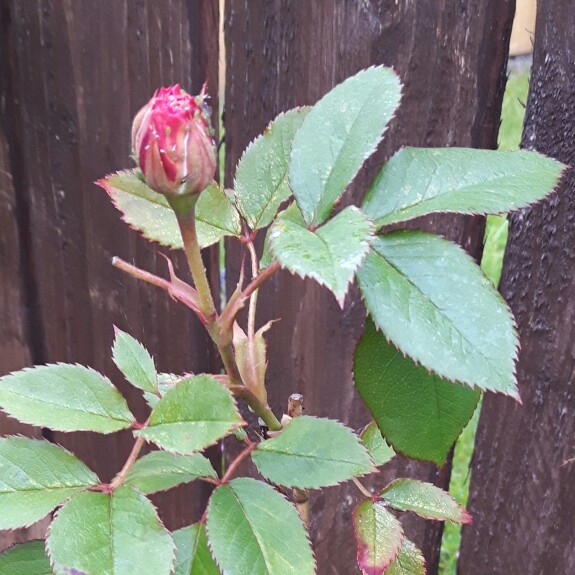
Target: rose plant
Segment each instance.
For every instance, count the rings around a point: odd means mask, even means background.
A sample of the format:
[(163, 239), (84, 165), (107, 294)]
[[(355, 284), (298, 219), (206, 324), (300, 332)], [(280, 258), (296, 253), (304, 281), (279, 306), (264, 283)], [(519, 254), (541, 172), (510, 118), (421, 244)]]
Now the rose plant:
[[(425, 564), (419, 549), (405, 537), (397, 512), (414, 512), (427, 519), (467, 523), (471, 517), (454, 499), (433, 485), (402, 477), (372, 493), (358, 478), (375, 472), (397, 453), (440, 466), (475, 409), (483, 389), (519, 398), (514, 372), (518, 342), (511, 311), (474, 262), (460, 247), (436, 235), (398, 225), (434, 211), (467, 214), (503, 213), (540, 200), (553, 190), (565, 166), (528, 150), (504, 153), (469, 149), (400, 149), (383, 165), (359, 206), (339, 207), (339, 200), (378, 145), (400, 101), (401, 84), (393, 70), (379, 66), (363, 70), (328, 92), (315, 106), (294, 109), (279, 115), (247, 148), (237, 167), (233, 189), (225, 190), (213, 180), (217, 157), (204, 90), (195, 98), (176, 86), (159, 90), (135, 117), (132, 133), (133, 156), (139, 166), (99, 180), (129, 225), (160, 245), (185, 250), (194, 286), (177, 277), (168, 259), (169, 280), (114, 258), (115, 267), (162, 289), (191, 310), (203, 324), (222, 357), (223, 374), (158, 374), (151, 354), (129, 334), (117, 329), (111, 357), (129, 383), (143, 391), (151, 412), (146, 421), (136, 421), (120, 391), (103, 375), (80, 365), (56, 364), (32, 367), (4, 376), (0, 381), (0, 408), (22, 422), (63, 432), (88, 431), (107, 434), (131, 428), (135, 439), (132, 453), (111, 483), (104, 483), (72, 453), (48, 441), (11, 437), (0, 438), (0, 529), (13, 529), (34, 523), (57, 509), (45, 541), (17, 545), (0, 556), (0, 574), (57, 575), (206, 575), (303, 575), (315, 573), (316, 565), (307, 530), (309, 526), (308, 492), (353, 480), (360, 496), (352, 516), (357, 543), (358, 566), (368, 575), (424, 574)], [(257, 289), (281, 268), (316, 281), (332, 292), (342, 308), (351, 282), (358, 283), (368, 315), (354, 358), (354, 384), (374, 419), (358, 434), (338, 421), (301, 414), (300, 398), (286, 389), (289, 411), (281, 418), (269, 408), (266, 391), (267, 325), (256, 326)], [(222, 310), (217, 310), (201, 258), (201, 250), (225, 237), (239, 240), (251, 264)], [(169, 534), (147, 495), (199, 479), (214, 485), (205, 513), (198, 523)], [(227, 436), (234, 436), (243, 449), (220, 477), (202, 451)], [(244, 403), (261, 418), (262, 430), (246, 429), (236, 401)], [(239, 464), (251, 457), (261, 478), (237, 477)], [(254, 239), (265, 232), (263, 252), (258, 253)], [(159, 449), (140, 457), (145, 442)], [(248, 319), (242, 326), (237, 314), (246, 306)]]

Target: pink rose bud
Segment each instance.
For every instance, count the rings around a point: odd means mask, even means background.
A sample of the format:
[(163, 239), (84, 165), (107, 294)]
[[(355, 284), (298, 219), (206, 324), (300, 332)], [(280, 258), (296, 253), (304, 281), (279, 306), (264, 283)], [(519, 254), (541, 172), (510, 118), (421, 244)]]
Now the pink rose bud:
[(205, 102), (206, 96), (203, 88), (200, 95), (193, 97), (182, 90), (178, 84), (172, 87), (159, 89), (152, 98), (135, 116), (132, 128), (132, 149), (148, 186), (157, 192), (167, 195), (197, 194), (207, 187), (213, 179), (216, 166), (215, 146), (210, 120), (210, 110)]

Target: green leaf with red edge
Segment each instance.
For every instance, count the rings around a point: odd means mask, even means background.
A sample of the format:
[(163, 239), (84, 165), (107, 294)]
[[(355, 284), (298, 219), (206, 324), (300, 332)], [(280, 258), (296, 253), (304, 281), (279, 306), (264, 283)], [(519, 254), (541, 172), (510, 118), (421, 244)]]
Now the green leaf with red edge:
[(285, 268), (301, 277), (310, 277), (333, 292), (342, 307), (346, 295), (355, 273), (368, 253), (372, 239), (372, 224), (358, 208), (351, 206), (342, 211), (327, 223), (313, 231), (307, 229), (304, 223), (297, 220), (296, 208), (287, 209), (274, 223), (269, 237), (271, 251), (275, 259)]
[(272, 487), (262, 482), (249, 478), (233, 479), (229, 484), (221, 485), (212, 494), (207, 509), (207, 526), (208, 542), (214, 557), (224, 573), (231, 575), (313, 575), (315, 571), (315, 562), (307, 533), (294, 506)]
[(324, 223), (330, 215), (334, 205), (355, 177), (368, 157), (375, 151), (399, 103), (401, 95), (401, 84), (396, 73), (388, 67), (376, 66), (361, 71), (335, 87), (313, 106), (294, 137), (289, 167), (289, 184), (307, 223), (314, 226)]
[(0, 529), (13, 529), (30, 525), (41, 519), (69, 497), (96, 485), (99, 481), (97, 476), (81, 461), (65, 449), (49, 442), (17, 436), (0, 438)]
[(432, 484), (407, 478), (400, 478), (391, 483), (381, 492), (381, 496), (393, 508), (402, 511), (411, 511), (427, 519), (442, 521), (450, 521), (457, 524), (466, 524), (471, 522), (471, 517), (465, 508), (458, 503), (450, 494)]
[[(96, 182), (100, 186), (108, 193), (117, 209), (122, 213), (124, 221), (134, 229), (142, 233), (145, 238), (170, 248), (183, 249), (182, 239), (175, 215), (164, 196), (151, 190), (139, 176), (136, 169), (122, 171), (108, 176)], [(201, 193), (196, 208), (196, 225), (199, 244), (202, 248), (214, 244), (224, 237), (241, 235), (241, 221), (238, 213), (221, 188), (214, 182)]]
[(434, 212), (453, 212), (467, 214), (497, 214), (515, 210), (542, 199), (554, 189), (565, 167), (559, 162), (535, 152), (523, 150), (510, 152), (461, 148), (405, 148), (398, 151), (383, 167), (370, 188), (363, 203), (363, 210), (379, 227), (405, 221)]
[(205, 375), (186, 377), (163, 396), (154, 408), (150, 417), (148, 426), (134, 433), (154, 443), (164, 450), (185, 455), (190, 455), (211, 445), (244, 423), (239, 413), (235, 402), (229, 390), (215, 379)]
[(260, 443), (252, 454), (252, 458), (259, 471), (265, 478), (278, 485), (310, 489), (331, 486), (358, 476), (376, 471), (365, 448), (351, 429), (334, 420), (303, 416), (293, 419), (280, 434), (273, 438)]
[(176, 558), (175, 575), (220, 575), (220, 571), (211, 554), (207, 542), (205, 527), (204, 523), (197, 523), (173, 532), (172, 536), (177, 549), (176, 554)]
[(443, 465), (453, 444), (473, 415), (481, 395), (480, 391), (446, 381), (415, 364), (387, 341), (383, 334), (377, 330), (369, 317), (364, 332), (355, 350), (354, 363), (354, 379), (356, 388), (386, 440), (396, 451), (410, 458), (434, 462), (439, 466)]
[(358, 272), (357, 277), (366, 306), (376, 325), (403, 353), (444, 379), (506, 394), (518, 399), (515, 372), (515, 359), (518, 348), (518, 340), (513, 317), (506, 303), (471, 257), (459, 246), (436, 235), (416, 230), (400, 230), (376, 237), (370, 252)]
[(130, 469), (126, 477), (125, 484), (133, 486), (144, 494), (149, 494), (170, 489), (178, 485), (191, 482), (199, 478), (206, 477), (217, 478), (216, 473), (208, 459), (200, 454), (188, 455), (180, 455), (169, 453), (165, 451), (154, 451), (137, 460)]
[(400, 551), (404, 537), (403, 529), (398, 519), (386, 509), (383, 502), (366, 499), (358, 504), (353, 512), (353, 523), (357, 547), (357, 557), (358, 565), (365, 575), (382, 575), (397, 557)]
[(105, 434), (114, 432), (131, 427), (135, 421), (124, 398), (106, 377), (90, 368), (75, 364), (63, 364), (59, 363), (23, 369), (0, 378), (0, 408), (9, 415), (25, 423), (60, 431), (92, 431)]
[(112, 358), (117, 367), (131, 384), (145, 391), (152, 392), (157, 391), (157, 375), (155, 365), (153, 359), (150, 354), (142, 344), (130, 335), (115, 326), (115, 338), (112, 350)]
[(267, 227), (273, 220), (280, 205), (292, 195), (288, 180), (288, 165), (293, 137), (299, 128), (310, 108), (305, 107), (290, 110), (277, 116), (260, 136), (253, 141), (244, 152), (238, 164), (235, 177), (233, 196), (235, 205), (252, 230)]
[(377, 467), (381, 466), (391, 460), (395, 455), (395, 453), (391, 447), (387, 444), (375, 422), (370, 422), (362, 431), (360, 437), (362, 442), (368, 450), (371, 457)]
[(52, 575), (53, 572), (47, 555), (45, 551), (45, 542), (41, 540), (28, 541), (30, 542), (15, 545), (7, 549), (0, 554), (0, 575)]
[(426, 575), (426, 562), (419, 548), (406, 538), (404, 538), (401, 549), (396, 559), (385, 571), (385, 575)]
[(112, 493), (86, 492), (75, 496), (62, 507), (51, 524), (46, 546), (56, 575), (168, 575), (173, 573), (175, 558), (175, 547), (170, 534), (162, 524), (152, 503), (143, 495), (130, 487), (121, 486)]

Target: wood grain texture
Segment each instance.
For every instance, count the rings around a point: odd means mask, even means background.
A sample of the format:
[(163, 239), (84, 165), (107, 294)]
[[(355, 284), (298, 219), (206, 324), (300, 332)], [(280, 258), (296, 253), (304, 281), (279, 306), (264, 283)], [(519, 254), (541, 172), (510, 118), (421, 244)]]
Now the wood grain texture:
[[(464, 575), (514, 573), (525, 575), (561, 575), (575, 572), (575, 524), (573, 520), (575, 465), (561, 465), (567, 459), (575, 456), (575, 397), (573, 393), (575, 366), (575, 176), (571, 170), (557, 192), (546, 201), (511, 216), (509, 239), (500, 288), (516, 316), (522, 347), (519, 355), (518, 380), (523, 406), (492, 394), (486, 397), (480, 421), (474, 458), (469, 506), (474, 517), (474, 524), (465, 528), (458, 572)], [(569, 0), (539, 0), (533, 68), (523, 136), (523, 146), (553, 156), (570, 165), (575, 163), (575, 36), (575, 15)]]
[[(339, 81), (372, 64), (394, 65), (405, 85), (402, 106), (391, 126), (383, 146), (356, 181), (345, 201), (358, 200), (382, 160), (402, 145), (495, 147), (514, 4), (513, 0), (473, 3), (454, 1), (343, 1), (276, 0), (263, 3), (253, 0), (227, 2), (225, 20), (227, 59), (225, 114), (226, 140), (226, 184), (231, 186), (235, 166), (245, 146), (264, 129), (277, 113), (297, 105), (312, 104)], [(353, 387), (351, 373), (353, 349), (360, 334), (365, 312), (354, 289), (342, 313), (330, 293), (315, 285), (280, 272), (260, 293), (258, 323), (280, 318), (269, 333), (269, 345), (273, 351), (268, 372), (271, 405), (278, 414), (284, 411), (290, 392), (304, 393), (307, 414), (335, 417), (357, 429), (369, 419)], [(312, 494), (312, 533), (320, 574), (357, 573), (350, 518), (358, 496), (352, 485)], [(419, 225), (442, 233), (462, 244), (475, 257), (481, 256), (483, 224), (482, 218), (440, 217), (428, 218)], [(424, 548), (431, 574), (436, 573), (442, 526), (404, 517), (409, 535)], [(399, 475), (415, 476), (448, 486), (449, 469), (440, 473), (432, 466), (401, 460), (390, 466), (375, 482), (379, 486)], [(241, 259), (237, 245), (228, 243), (228, 291), (234, 288)]]
[[(126, 395), (138, 418), (145, 418), (145, 408), (139, 392), (128, 387), (110, 360), (114, 323), (144, 342), (153, 354), (161, 371), (212, 371), (214, 364), (210, 345), (198, 320), (163, 293), (126, 277), (110, 265), (114, 254), (158, 274), (166, 275), (166, 263), (158, 254), (169, 250), (156, 248), (126, 228), (104, 192), (92, 183), (107, 173), (129, 165), (131, 118), (159, 86), (179, 82), (185, 89), (198, 92), (208, 76), (212, 93), (218, 94), (218, 0), (172, 0), (159, 2), (140, 0), (31, 0), (26, 2), (2, 0), (2, 29), (10, 36), (9, 46), (3, 37), (7, 67), (2, 92), (11, 99), (10, 125), (1, 124), (10, 160), (6, 181), (12, 181), (20, 214), (18, 234), (13, 227), (1, 230), (10, 243), (2, 270), (22, 283), (20, 295), (26, 302), (9, 302), (16, 322), (20, 315), (27, 323), (28, 332), (24, 339), (22, 362), (42, 363), (59, 361), (85, 363), (109, 375)], [(124, 462), (133, 442), (129, 432), (103, 438), (89, 433), (47, 435), (71, 449), (97, 471), (102, 480), (109, 480)], [(157, 498), (163, 517), (171, 528), (179, 527), (198, 517), (208, 494), (205, 487), (200, 486)], [(16, 242), (23, 241), (26, 247), (26, 270), (17, 270), (21, 258)], [(182, 258), (174, 255), (182, 276), (186, 277)], [(16, 356), (16, 352), (3, 347), (0, 357)], [(27, 316), (17, 309), (28, 305)]]

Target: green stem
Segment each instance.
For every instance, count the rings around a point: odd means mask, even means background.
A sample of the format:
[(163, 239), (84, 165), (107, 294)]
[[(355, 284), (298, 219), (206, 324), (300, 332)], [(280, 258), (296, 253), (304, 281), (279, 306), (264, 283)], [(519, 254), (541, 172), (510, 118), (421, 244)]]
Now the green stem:
[(175, 197), (167, 197), (169, 203), (176, 215), (183, 241), (188, 263), (196, 289), (199, 295), (201, 310), (208, 319), (213, 321), (216, 316), (216, 311), (214, 302), (201, 255), (200, 248), (197, 237), (195, 217), (195, 209), (199, 195), (195, 194)]

